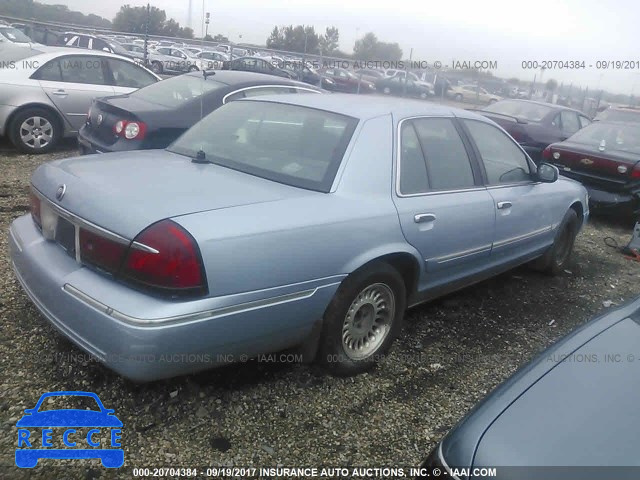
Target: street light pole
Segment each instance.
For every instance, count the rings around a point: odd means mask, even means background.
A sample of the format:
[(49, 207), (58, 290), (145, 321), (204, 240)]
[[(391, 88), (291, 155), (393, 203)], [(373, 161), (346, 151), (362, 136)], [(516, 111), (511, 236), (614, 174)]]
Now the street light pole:
[(209, 36), (208, 35), (208, 31), (210, 20), (210, 14), (208, 11), (205, 16), (205, 37)]

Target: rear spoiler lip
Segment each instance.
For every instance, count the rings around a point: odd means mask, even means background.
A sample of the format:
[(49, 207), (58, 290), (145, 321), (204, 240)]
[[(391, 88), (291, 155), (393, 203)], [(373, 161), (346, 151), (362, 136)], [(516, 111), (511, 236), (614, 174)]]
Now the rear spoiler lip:
[(520, 118), (511, 115), (498, 113), (494, 112), (489, 112), (484, 110), (478, 109), (468, 108), (464, 110), (475, 112), (477, 112), (485, 116), (489, 116), (493, 115), (501, 117), (504, 117), (512, 120), (519, 124), (528, 124), (529, 122)]

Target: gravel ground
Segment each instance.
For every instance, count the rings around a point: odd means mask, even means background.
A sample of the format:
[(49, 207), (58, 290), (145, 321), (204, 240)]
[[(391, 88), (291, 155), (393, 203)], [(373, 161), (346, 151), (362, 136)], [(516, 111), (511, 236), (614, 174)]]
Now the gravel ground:
[[(73, 142), (46, 156), (26, 156), (15, 153), (6, 143), (0, 143), (0, 421), (4, 434), (0, 436), (0, 476), (19, 478), (31, 475), (41, 478), (91, 478), (132, 477), (132, 467), (282, 466), (392, 466), (416, 466), (440, 438), (484, 395), (547, 345), (604, 309), (603, 302), (618, 304), (639, 294), (640, 263), (629, 261), (604, 243), (604, 237), (613, 237), (621, 245), (629, 241), (631, 226), (595, 218), (578, 238), (572, 264), (561, 277), (550, 278), (523, 267), (444, 298), (406, 312), (405, 327), (389, 358), (375, 371), (353, 378), (332, 378), (316, 366), (252, 361), (185, 377), (141, 385), (128, 382), (94, 362), (83, 362), (74, 357), (81, 352), (52, 328), (29, 301), (12, 273), (8, 256), (8, 227), (12, 220), (28, 211), (28, 186), (31, 173), (42, 162), (75, 154)], [(96, 460), (59, 470), (60, 461), (43, 460), (32, 472), (13, 468), (17, 434), (15, 424), (24, 409), (32, 407), (43, 392), (55, 390), (87, 390), (97, 393), (107, 408), (113, 408), (124, 424), (125, 468), (107, 472)]]

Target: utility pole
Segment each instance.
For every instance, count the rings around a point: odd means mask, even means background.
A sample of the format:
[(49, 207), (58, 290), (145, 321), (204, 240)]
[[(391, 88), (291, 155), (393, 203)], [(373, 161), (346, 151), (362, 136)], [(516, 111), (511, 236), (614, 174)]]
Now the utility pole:
[(210, 22), (210, 14), (208, 11), (205, 16), (205, 37), (209, 36), (208, 35), (208, 30)]

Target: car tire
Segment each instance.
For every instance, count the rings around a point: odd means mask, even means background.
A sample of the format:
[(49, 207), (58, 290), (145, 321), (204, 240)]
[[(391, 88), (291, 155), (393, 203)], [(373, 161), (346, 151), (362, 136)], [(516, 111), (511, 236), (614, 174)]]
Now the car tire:
[(325, 312), (320, 342), (318, 359), (330, 373), (340, 376), (351, 376), (367, 371), (380, 361), (389, 350), (400, 330), (406, 305), (406, 290), (403, 278), (396, 269), (383, 262), (376, 262), (352, 274), (343, 281)]
[(426, 99), (428, 98), (428, 94), (426, 92), (422, 92), (421, 94), (420, 92), (420, 98), (422, 99)]
[(454, 100), (458, 102), (462, 102), (463, 100), (463, 95), (458, 93), (454, 96)]
[(489, 105), (491, 105), (497, 102), (497, 100), (492, 98), (492, 99), (489, 100)]
[(531, 267), (536, 270), (552, 275), (560, 275), (568, 266), (579, 227), (579, 222), (577, 214), (575, 210), (570, 208), (566, 213), (559, 227), (553, 244), (545, 254), (531, 263)]
[(388, 95), (392, 92), (391, 91), (389, 87), (384, 87), (383, 89), (383, 93), (387, 95)]
[(191, 72), (199, 70), (197, 66), (193, 65), (191, 65), (188, 70), (188, 72)]
[(151, 69), (155, 74), (159, 75), (163, 73), (163, 66), (161, 62), (157, 61), (153, 61), (151, 64)]
[(62, 125), (59, 119), (55, 114), (48, 110), (43, 108), (27, 108), (18, 112), (13, 118), (7, 131), (12, 142), (19, 151), (29, 154), (42, 154), (50, 152), (59, 142), (62, 136)]

